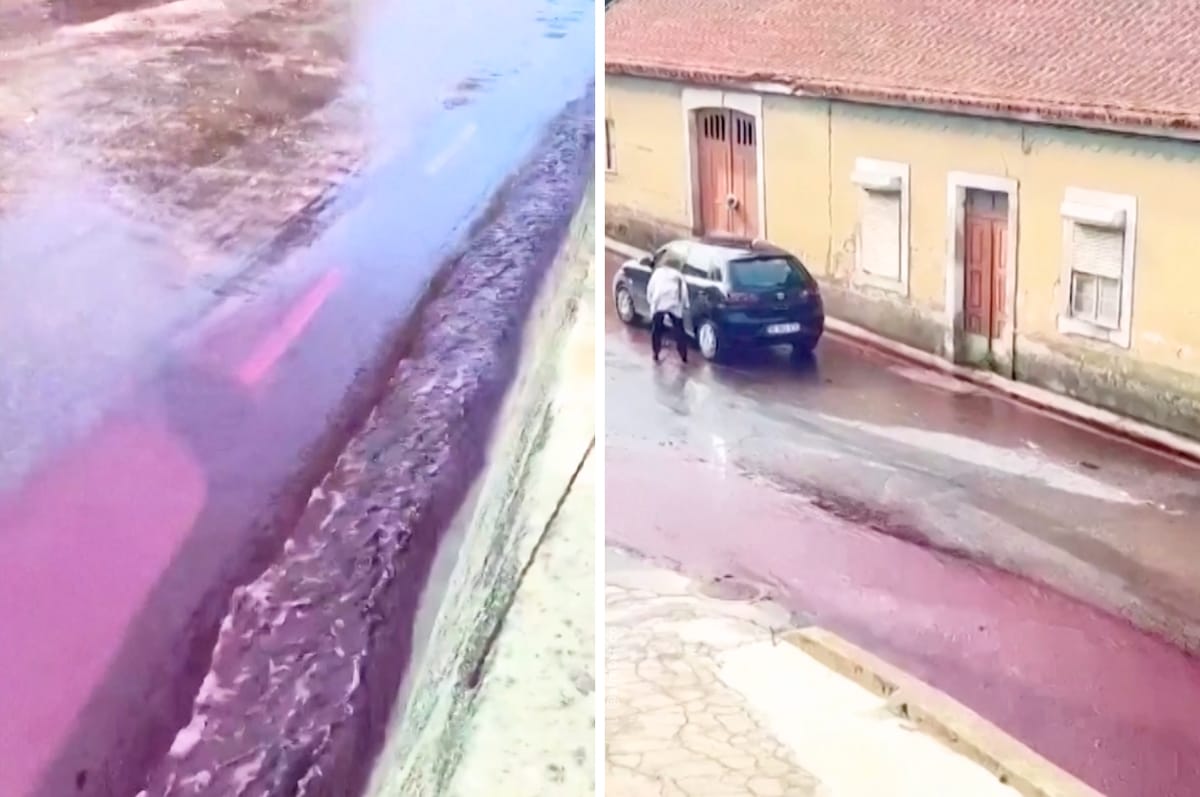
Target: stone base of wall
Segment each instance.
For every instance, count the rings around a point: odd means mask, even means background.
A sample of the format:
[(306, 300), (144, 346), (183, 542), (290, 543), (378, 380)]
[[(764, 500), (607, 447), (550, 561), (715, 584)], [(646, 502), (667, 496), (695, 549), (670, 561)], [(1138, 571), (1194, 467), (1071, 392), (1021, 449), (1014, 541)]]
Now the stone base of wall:
[(871, 331), (920, 350), (944, 356), (944, 327), (939, 319), (902, 299), (878, 295), (867, 295), (844, 285), (832, 284), (822, 281), (821, 288), (827, 315)]
[[(1016, 379), (1190, 438), (1200, 439), (1200, 377), (1177, 370), (1143, 363), (1128, 357), (1100, 352), (1082, 344), (1076, 346), (1065, 340), (1049, 341), (1018, 336), (1014, 362), (994, 362), (997, 372), (1014, 375)], [(842, 284), (822, 282), (822, 290), (828, 315), (918, 349), (946, 358), (944, 318), (899, 298), (863, 293)], [(690, 231), (680, 225), (645, 217), (625, 207), (606, 206), (605, 235), (648, 251), (672, 239), (690, 236)]]
[(686, 226), (661, 220), (649, 218), (630, 209), (613, 205), (605, 205), (605, 235), (644, 250), (651, 251), (674, 239), (689, 237), (693, 234)]
[(1160, 366), (1147, 364), (1130, 358), (1099, 352), (1060, 341), (1049, 341), (1023, 338), (1018, 336), (1015, 360), (1015, 373), (1017, 379), (1191, 438), (1200, 439), (1200, 377)]

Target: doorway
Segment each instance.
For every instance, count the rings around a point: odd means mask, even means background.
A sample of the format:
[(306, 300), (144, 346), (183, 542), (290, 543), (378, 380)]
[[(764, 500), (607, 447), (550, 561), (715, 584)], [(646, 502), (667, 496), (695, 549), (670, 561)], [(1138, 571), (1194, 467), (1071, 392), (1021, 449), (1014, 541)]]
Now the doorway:
[(747, 238), (758, 237), (759, 227), (757, 150), (759, 137), (755, 117), (728, 108), (704, 108), (696, 111), (695, 123), (699, 211), (695, 217), (701, 234), (723, 234)]
[(1008, 193), (967, 187), (963, 202), (963, 248), (962, 359), (971, 364), (984, 364), (993, 360), (1005, 326), (1007, 307), (1007, 269), (1009, 202)]

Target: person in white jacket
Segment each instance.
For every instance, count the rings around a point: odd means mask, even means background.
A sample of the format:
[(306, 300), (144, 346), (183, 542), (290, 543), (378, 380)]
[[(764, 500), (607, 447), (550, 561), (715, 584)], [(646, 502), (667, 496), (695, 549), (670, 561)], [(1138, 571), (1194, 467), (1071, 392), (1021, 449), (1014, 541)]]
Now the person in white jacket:
[(686, 363), (688, 358), (688, 342), (683, 326), (683, 315), (688, 306), (688, 292), (687, 285), (680, 271), (674, 268), (661, 265), (654, 269), (647, 286), (647, 297), (651, 312), (651, 339), (654, 362), (658, 362), (668, 318), (669, 318), (678, 353), (682, 362)]

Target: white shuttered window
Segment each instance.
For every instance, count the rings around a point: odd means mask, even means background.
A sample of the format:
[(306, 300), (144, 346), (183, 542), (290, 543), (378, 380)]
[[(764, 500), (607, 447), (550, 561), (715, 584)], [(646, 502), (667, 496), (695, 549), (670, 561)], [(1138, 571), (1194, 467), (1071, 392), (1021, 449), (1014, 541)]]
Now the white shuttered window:
[(859, 203), (856, 236), (855, 284), (904, 295), (908, 294), (909, 258), (908, 248), (909, 180), (909, 166), (903, 163), (861, 157), (856, 159), (850, 179), (858, 188)]
[(1072, 231), (1071, 250), (1071, 314), (1074, 318), (1110, 329), (1119, 329), (1121, 320), (1121, 277), (1124, 255), (1124, 230), (1097, 227), (1082, 223), (1074, 223)]
[(1063, 257), (1058, 328), (1061, 333), (1090, 337), (1126, 348), (1132, 343), (1137, 213), (1136, 197), (1068, 187), (1061, 209), (1063, 221)]
[(901, 277), (901, 226), (902, 210), (901, 193), (891, 191), (864, 190), (862, 194), (861, 237), (861, 267), (866, 273), (883, 279), (900, 281)]

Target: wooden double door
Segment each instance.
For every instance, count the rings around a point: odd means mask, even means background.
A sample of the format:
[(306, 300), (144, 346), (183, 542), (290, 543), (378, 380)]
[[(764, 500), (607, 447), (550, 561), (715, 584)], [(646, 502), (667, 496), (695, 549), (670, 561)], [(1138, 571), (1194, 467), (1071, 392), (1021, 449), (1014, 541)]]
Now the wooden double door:
[(963, 308), (963, 329), (965, 336), (966, 360), (983, 361), (992, 353), (992, 343), (1001, 337), (1007, 311), (1006, 300), (1008, 221), (1008, 197), (1005, 193), (971, 189), (966, 191), (964, 206), (964, 243), (963, 260), (964, 276)]
[(731, 109), (704, 109), (696, 112), (695, 125), (699, 211), (697, 221), (701, 233), (713, 233), (752, 238), (759, 236), (758, 177), (758, 159), (759, 133), (754, 117)]

